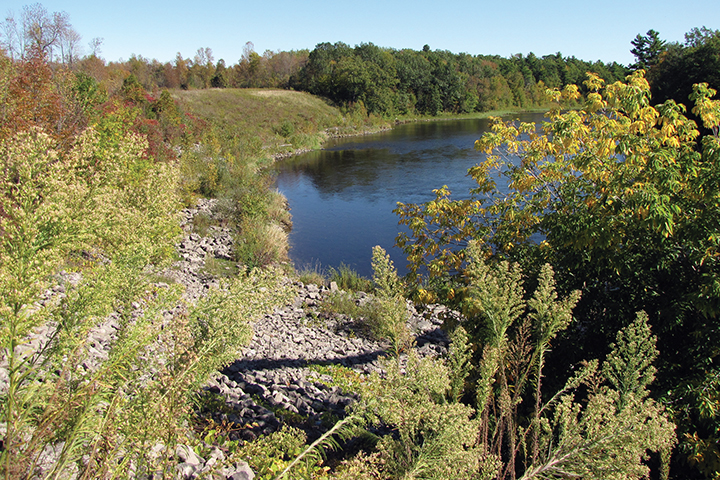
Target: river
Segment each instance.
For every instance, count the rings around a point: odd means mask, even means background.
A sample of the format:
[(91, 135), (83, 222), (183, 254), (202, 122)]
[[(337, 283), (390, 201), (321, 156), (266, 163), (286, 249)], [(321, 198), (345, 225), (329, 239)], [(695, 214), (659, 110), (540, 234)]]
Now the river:
[[(287, 197), (293, 218), (293, 227), (290, 237), (290, 257), (296, 267), (338, 267), (341, 263), (349, 266), (365, 277), (373, 275), (370, 264), (372, 246), (380, 245), (388, 252), (401, 275), (407, 272), (407, 261), (401, 250), (393, 245), (400, 228), (397, 215), (392, 212), (397, 203), (420, 203), (435, 198), (431, 190), (447, 185), (453, 193), (453, 198), (464, 198), (476, 184), (467, 174), (467, 170), (484, 159), (484, 155), (474, 150), (474, 143), (490, 126), (489, 119), (468, 119), (402, 124), (389, 131), (365, 136), (330, 140), (322, 150), (310, 152), (287, 159), (278, 164), (277, 188)], [(543, 120), (543, 114), (527, 113), (508, 117), (539, 123)]]

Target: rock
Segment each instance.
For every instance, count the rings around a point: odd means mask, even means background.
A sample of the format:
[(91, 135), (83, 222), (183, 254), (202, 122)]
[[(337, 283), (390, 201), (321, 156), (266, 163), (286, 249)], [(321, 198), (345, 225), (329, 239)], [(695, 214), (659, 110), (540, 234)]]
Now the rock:
[(228, 475), (227, 478), (229, 480), (252, 480), (255, 478), (255, 474), (246, 462), (241, 462), (236, 464), (234, 472)]
[(194, 452), (191, 447), (184, 445), (178, 445), (175, 452), (176, 456), (182, 461), (190, 465), (195, 466), (199, 465), (206, 462)]
[(179, 464), (175, 467), (177, 471), (180, 478), (185, 479), (191, 479), (195, 478), (197, 472), (200, 470), (199, 465), (195, 465), (184, 462)]

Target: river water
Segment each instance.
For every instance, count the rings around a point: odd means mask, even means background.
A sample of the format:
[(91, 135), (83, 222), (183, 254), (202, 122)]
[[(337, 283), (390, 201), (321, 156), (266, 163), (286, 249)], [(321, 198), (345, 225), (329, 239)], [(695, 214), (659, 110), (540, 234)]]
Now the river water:
[[(296, 267), (337, 267), (344, 263), (368, 278), (372, 275), (370, 263), (372, 246), (380, 245), (388, 252), (401, 275), (407, 272), (407, 261), (401, 250), (393, 245), (400, 228), (397, 215), (392, 212), (397, 203), (421, 203), (435, 198), (431, 190), (447, 185), (453, 193), (453, 198), (466, 198), (469, 190), (477, 185), (467, 174), (467, 170), (484, 159), (484, 155), (474, 150), (474, 142), (489, 129), (490, 121), (486, 119), (469, 119), (403, 124), (389, 131), (365, 136), (330, 140), (321, 151), (309, 152), (278, 163), (277, 188), (287, 197), (293, 218), (293, 229), (290, 235), (290, 257)], [(544, 115), (528, 113), (509, 117), (540, 124)]]

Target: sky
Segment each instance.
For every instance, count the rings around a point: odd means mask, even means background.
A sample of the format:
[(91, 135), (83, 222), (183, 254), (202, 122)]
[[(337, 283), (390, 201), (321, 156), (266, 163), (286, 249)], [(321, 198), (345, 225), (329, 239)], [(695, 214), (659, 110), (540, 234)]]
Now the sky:
[[(605, 0), (601, 2), (546, 0), (447, 0), (443, 1), (343, 0), (187, 1), (161, 2), (150, 0), (47, 0), (40, 2), (49, 12), (66, 12), (75, 30), (82, 36), (85, 53), (90, 53), (88, 43), (95, 37), (103, 38), (99, 55), (107, 61), (126, 60), (134, 55), (163, 62), (173, 61), (178, 52), (185, 58), (192, 58), (199, 48), (211, 47), (215, 61), (223, 58), (227, 64), (238, 63), (247, 42), (252, 42), (256, 52), (312, 49), (319, 43), (340, 41), (353, 46), (363, 43), (373, 43), (379, 47), (421, 49), (427, 44), (433, 50), (446, 50), (457, 53), (509, 56), (519, 53), (526, 55), (531, 52), (538, 56), (560, 53), (564, 56), (589, 61), (617, 62), (626, 65), (634, 63), (631, 41), (638, 35), (654, 28), (666, 42), (683, 42), (685, 33), (695, 27), (720, 28), (720, 0)], [(35, 2), (3, 0), (0, 15), (12, 13), (19, 19), (23, 6)]]

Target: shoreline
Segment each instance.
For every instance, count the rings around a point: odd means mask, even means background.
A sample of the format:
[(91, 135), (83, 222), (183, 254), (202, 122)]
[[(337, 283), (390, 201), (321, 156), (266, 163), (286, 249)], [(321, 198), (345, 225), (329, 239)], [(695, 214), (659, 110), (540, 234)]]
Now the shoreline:
[(393, 130), (397, 126), (410, 123), (481, 119), (493, 117), (501, 117), (514, 114), (546, 112), (550, 107), (546, 106), (515, 110), (496, 110), (485, 112), (479, 112), (470, 114), (446, 115), (431, 117), (421, 117), (402, 119), (397, 118), (389, 124), (375, 128), (369, 128), (360, 130), (355, 133), (331, 133), (332, 129), (338, 132), (342, 127), (338, 126), (326, 128), (322, 133), (325, 137), (320, 148), (302, 148), (289, 152), (282, 152), (269, 155), (273, 163), (316, 150), (324, 150), (324, 145), (331, 139), (358, 137), (376, 134)]

